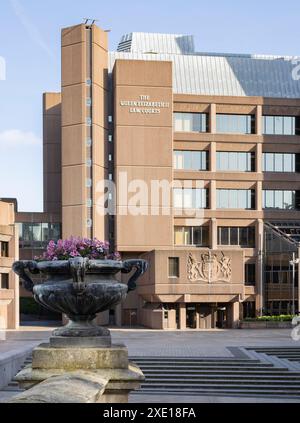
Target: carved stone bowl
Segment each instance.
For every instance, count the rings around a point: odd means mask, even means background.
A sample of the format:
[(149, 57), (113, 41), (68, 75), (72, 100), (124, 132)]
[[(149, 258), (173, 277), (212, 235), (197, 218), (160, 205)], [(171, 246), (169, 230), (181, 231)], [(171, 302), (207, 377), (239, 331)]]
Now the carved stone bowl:
[[(136, 288), (135, 281), (147, 270), (148, 264), (145, 260), (129, 260), (125, 261), (105, 260), (91, 260), (79, 257), (63, 261), (19, 261), (14, 263), (13, 269), (24, 282), (25, 288), (33, 293), (36, 301), (50, 310), (66, 314), (70, 322), (65, 326), (54, 331), (54, 336), (65, 337), (110, 337), (108, 329), (96, 325), (93, 321), (98, 313), (108, 310), (120, 303), (126, 298), (128, 292)], [(34, 285), (26, 270), (33, 274), (42, 273), (47, 277), (46, 282)], [(116, 276), (119, 272), (128, 273), (135, 269), (134, 273), (130, 278), (127, 285), (117, 280)]]

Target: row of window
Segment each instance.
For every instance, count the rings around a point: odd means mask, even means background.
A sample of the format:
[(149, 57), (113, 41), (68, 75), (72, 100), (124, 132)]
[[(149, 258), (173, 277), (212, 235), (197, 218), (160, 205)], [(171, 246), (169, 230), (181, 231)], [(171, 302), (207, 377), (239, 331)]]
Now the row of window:
[[(218, 227), (218, 245), (229, 246), (240, 246), (246, 248), (255, 248), (255, 226), (249, 226), (247, 227)], [(209, 226), (199, 226), (195, 227), (191, 226), (176, 226), (174, 229), (174, 242), (176, 246), (188, 246), (209, 247)]]
[[(293, 306), (293, 305), (292, 301), (267, 301), (266, 303), (266, 307), (265, 314), (270, 315), (271, 315), (292, 314)], [(295, 309), (297, 312), (298, 308), (298, 301), (295, 301)]]
[[(256, 267), (255, 263), (245, 263), (245, 285), (251, 286), (255, 286), (256, 282)], [(179, 257), (169, 257), (168, 260), (168, 274), (169, 278), (179, 278), (180, 276), (180, 261)]]
[[(255, 152), (216, 152), (216, 171), (223, 171), (255, 172)], [(263, 153), (262, 166), (262, 170), (265, 172), (300, 172), (300, 154), (288, 153)], [(177, 170), (186, 170), (205, 171), (209, 169), (209, 151), (204, 151), (176, 150), (174, 153), (174, 168)]]
[[(255, 201), (255, 189), (217, 189), (216, 192), (217, 193), (216, 204), (217, 209), (234, 209), (255, 210), (256, 206)], [(209, 189), (203, 188), (175, 188), (173, 191), (174, 196), (173, 201), (173, 207), (180, 209), (205, 209), (209, 208)], [(286, 190), (263, 190), (263, 209), (292, 210), (300, 210), (300, 191)]]
[[(256, 134), (256, 124), (254, 115), (233, 114), (216, 114), (216, 132), (219, 133)], [(262, 133), (266, 135), (300, 135), (300, 117), (290, 116), (262, 116)], [(204, 113), (196, 113), (174, 112), (174, 131), (179, 132), (209, 132), (208, 118), (208, 114)]]
[(19, 234), (20, 248), (42, 248), (51, 240), (56, 241), (61, 238), (61, 223), (19, 223)]

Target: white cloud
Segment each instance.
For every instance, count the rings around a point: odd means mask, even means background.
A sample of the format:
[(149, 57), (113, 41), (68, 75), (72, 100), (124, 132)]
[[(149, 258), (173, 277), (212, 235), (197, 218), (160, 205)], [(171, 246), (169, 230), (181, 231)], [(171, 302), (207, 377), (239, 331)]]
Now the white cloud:
[(30, 131), (27, 132), (16, 129), (12, 129), (10, 130), (6, 130), (2, 132), (0, 132), (0, 146), (10, 147), (17, 146), (30, 146), (28, 145), (34, 146), (41, 145), (42, 141), (40, 137), (37, 136), (37, 135)]

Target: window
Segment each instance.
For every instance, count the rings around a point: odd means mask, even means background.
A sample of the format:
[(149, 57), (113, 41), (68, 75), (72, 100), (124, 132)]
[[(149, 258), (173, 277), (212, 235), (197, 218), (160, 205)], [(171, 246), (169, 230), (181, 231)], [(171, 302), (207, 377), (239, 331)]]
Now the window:
[(218, 245), (229, 245), (233, 246), (234, 245), (251, 248), (255, 248), (255, 226), (250, 226), (248, 227), (218, 227)]
[(190, 227), (186, 226), (187, 227), (175, 227), (174, 235), (175, 234), (174, 244), (182, 246), (190, 245), (202, 247), (209, 247), (209, 226)]
[(9, 289), (9, 274), (3, 273), (1, 274), (0, 275), (1, 285), (1, 289)]
[[(286, 153), (263, 153), (263, 172), (291, 172), (300, 171), (299, 165), (299, 161), (298, 154)], [(296, 165), (297, 162), (297, 167)]]
[(182, 113), (174, 112), (174, 132), (207, 132), (207, 121), (208, 123), (207, 115), (203, 113)]
[(245, 285), (248, 286), (255, 286), (256, 284), (256, 267), (255, 263), (246, 263), (245, 266)]
[(217, 152), (217, 171), (238, 171), (255, 172), (255, 152)]
[(251, 134), (255, 134), (255, 115), (245, 115), (223, 114), (217, 114), (216, 119), (216, 125), (217, 133), (228, 133)]
[(174, 168), (178, 170), (208, 170), (208, 151), (174, 151)]
[(246, 301), (242, 303), (243, 307), (243, 318), (254, 318), (256, 314), (255, 303), (254, 301)]
[(300, 208), (300, 200), (299, 196), (300, 192), (298, 191), (282, 190), (263, 190), (263, 209), (276, 209), (291, 210)]
[(255, 209), (255, 190), (245, 190), (239, 189), (241, 190), (227, 189), (217, 189), (217, 209)]
[(208, 189), (196, 189), (190, 188), (192, 189), (184, 188), (175, 188), (173, 191), (174, 195), (173, 202), (175, 208), (181, 208), (204, 209), (208, 207)]
[(179, 276), (179, 258), (177, 257), (169, 257), (168, 261), (169, 263), (169, 278), (178, 278)]
[(61, 236), (61, 223), (19, 223), (19, 238), (20, 248), (44, 248), (49, 241), (52, 240), (57, 241)]
[(270, 135), (300, 135), (300, 118), (292, 116), (262, 116), (263, 124), (263, 134)]
[(3, 242), (0, 243), (1, 249), (0, 254), (1, 252), (1, 257), (9, 257), (9, 246), (8, 242), (1, 241)]

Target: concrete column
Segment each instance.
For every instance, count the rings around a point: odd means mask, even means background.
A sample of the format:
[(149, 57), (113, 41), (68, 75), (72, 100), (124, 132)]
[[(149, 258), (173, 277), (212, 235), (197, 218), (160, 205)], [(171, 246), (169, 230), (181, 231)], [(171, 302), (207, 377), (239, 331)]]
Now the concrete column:
[(256, 312), (257, 316), (262, 315), (264, 304), (264, 296), (263, 275), (264, 270), (263, 265), (264, 265), (263, 260), (263, 247), (264, 229), (264, 225), (263, 220), (259, 219), (257, 222), (256, 231), (256, 248), (258, 252), (256, 270)]
[(262, 211), (262, 205), (263, 207), (262, 200), (263, 193), (262, 186), (262, 181), (258, 181), (256, 184), (256, 210), (258, 211)]
[(179, 329), (186, 329), (186, 303), (180, 303), (179, 306)]
[(258, 135), (262, 135), (262, 106), (260, 105), (258, 105), (256, 109), (256, 134)]
[(261, 173), (262, 171), (262, 145), (261, 143), (257, 143), (256, 148), (255, 155), (256, 153), (256, 172)]
[(213, 180), (210, 182), (209, 193), (209, 206), (211, 210), (216, 210), (216, 182), (217, 181)]
[(196, 310), (196, 329), (199, 329), (200, 327), (200, 315), (199, 311)]
[(240, 303), (237, 301), (230, 304), (229, 317), (230, 315), (230, 322), (231, 328), (236, 329), (237, 329), (239, 325), (240, 315)]
[(210, 115), (209, 124), (210, 132), (212, 133), (216, 133), (216, 104), (211, 104), (210, 109)]
[(216, 146), (216, 142), (212, 142), (210, 143), (209, 156), (210, 162), (209, 171), (214, 172), (216, 172), (216, 151), (217, 147)]
[(210, 231), (211, 235), (210, 244), (211, 249), (213, 250), (217, 249), (218, 245), (217, 238), (217, 220), (216, 218), (212, 218), (210, 222)]

